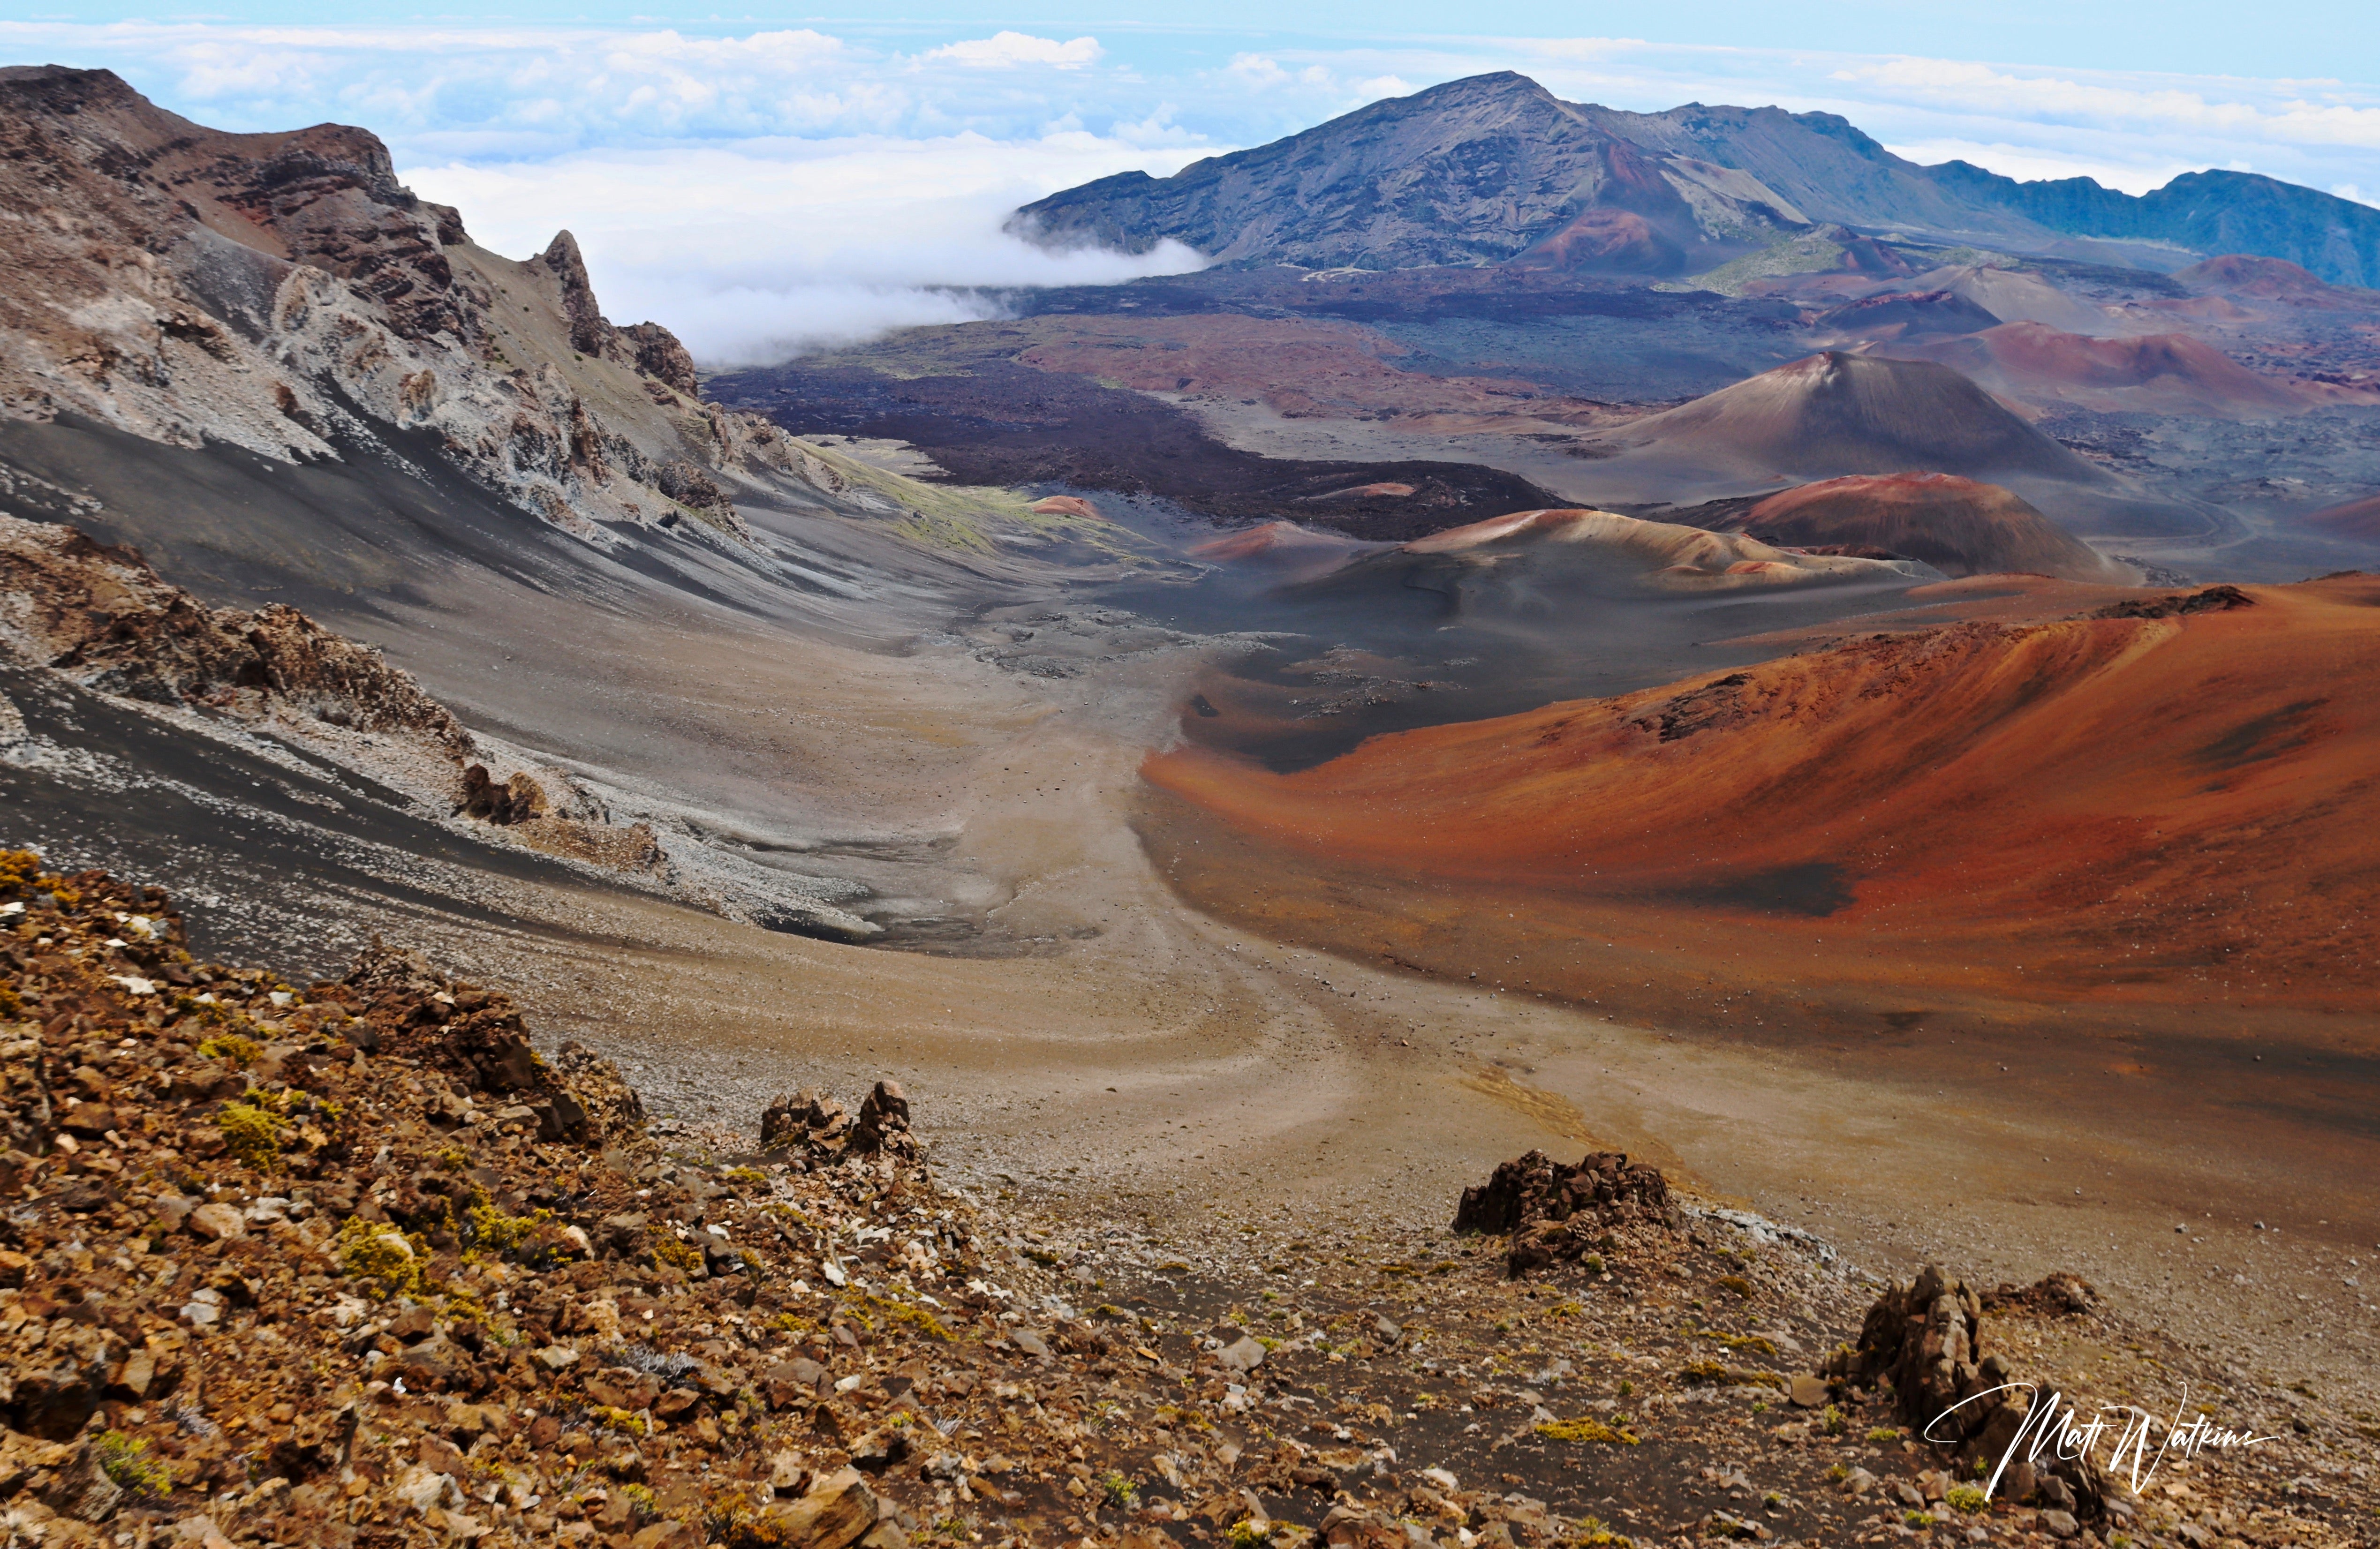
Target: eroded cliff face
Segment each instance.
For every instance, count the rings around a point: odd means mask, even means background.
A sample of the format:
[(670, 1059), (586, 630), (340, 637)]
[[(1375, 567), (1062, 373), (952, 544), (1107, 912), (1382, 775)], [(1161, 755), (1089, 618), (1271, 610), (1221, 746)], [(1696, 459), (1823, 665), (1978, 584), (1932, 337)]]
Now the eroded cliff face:
[(374, 649), (325, 630), (295, 608), (277, 603), (251, 611), (214, 608), (164, 582), (136, 551), (101, 545), (73, 528), (0, 516), (0, 661), (54, 669), (89, 689), (159, 704), (203, 708), (234, 720), (314, 732), (325, 726), (420, 742), (433, 758), (455, 764), (476, 750), (472, 738), (449, 711)]
[(691, 357), (661, 324), (618, 328), (601, 313), (576, 243), (565, 231), (540, 256), (516, 262), (470, 243), (456, 211), (419, 200), (395, 180), (387, 150), (366, 130), (330, 125), (277, 134), (220, 134), (156, 108), (111, 73), (45, 67), (0, 70), (0, 258), (15, 278), (0, 294), (0, 415), (41, 421), (71, 415), (185, 447), (224, 442), (283, 462), (346, 458), (371, 447), (419, 458), (425, 444), (512, 502), (589, 540), (604, 541), (602, 524), (671, 525), (690, 515), (739, 540), (750, 538), (733, 508), (738, 491), (801, 478), (796, 453), (773, 426), (699, 401)]

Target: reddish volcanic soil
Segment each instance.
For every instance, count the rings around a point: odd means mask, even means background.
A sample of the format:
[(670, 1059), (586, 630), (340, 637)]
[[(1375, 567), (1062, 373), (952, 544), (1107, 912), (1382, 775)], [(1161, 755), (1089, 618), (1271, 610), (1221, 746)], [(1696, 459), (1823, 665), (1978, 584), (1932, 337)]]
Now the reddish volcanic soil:
[(2380, 539), (2380, 495), (2374, 495), (2322, 509), (2305, 518), (2307, 524), (2318, 529), (2341, 536), (2368, 539)]
[(1932, 360), (1957, 369), (1990, 391), (2043, 407), (2063, 405), (2108, 411), (2131, 411), (2232, 418), (2255, 418), (2293, 413), (2328, 402), (2368, 401), (2371, 395), (2345, 388), (2259, 375), (2200, 339), (2176, 333), (2115, 339), (2087, 337), (2028, 321), (2004, 324), (1964, 337), (1912, 346), (1886, 346), (1895, 356)]
[(2000, 486), (1940, 473), (1853, 476), (1803, 485), (1766, 499), (1725, 526), (1775, 545), (1873, 547), (1925, 562), (1950, 576), (1997, 573), (2033, 573), (2086, 582), (2121, 581), (2124, 574), (2094, 551), (2052, 525), (2035, 506)]
[[(1282, 580), (1318, 576), (1338, 568), (1354, 555), (1382, 547), (1334, 534), (1311, 530), (1283, 520), (1267, 523), (1192, 546), (1186, 552), (1201, 561), (1266, 573)], [(1402, 486), (1380, 486), (1401, 491), (1410, 495), (1410, 489)]]
[(2374, 309), (2373, 292), (2330, 284), (2296, 264), (2283, 260), (2235, 254), (2216, 257), (2177, 272), (2172, 278), (2195, 291), (2281, 301), (2301, 305), (2366, 310)]
[(2035, 1026), (2188, 1032), (2207, 1047), (2283, 1023), (2328, 1047), (2354, 1036), (2380, 986), (2372, 914), (2380, 899), (2380, 702), (2339, 689), (2380, 671), (2380, 577), (2356, 576), (2246, 592), (2252, 605), (2158, 617), (2083, 617), (2036, 624), (1972, 623), (1878, 636), (1621, 697), (1378, 737), (1328, 763), (1284, 776), (1197, 746), (1149, 757), (1147, 841), (1194, 902), (1260, 929), (1510, 992), (1569, 998), (1622, 1015), (1783, 1037), (1796, 1029)]

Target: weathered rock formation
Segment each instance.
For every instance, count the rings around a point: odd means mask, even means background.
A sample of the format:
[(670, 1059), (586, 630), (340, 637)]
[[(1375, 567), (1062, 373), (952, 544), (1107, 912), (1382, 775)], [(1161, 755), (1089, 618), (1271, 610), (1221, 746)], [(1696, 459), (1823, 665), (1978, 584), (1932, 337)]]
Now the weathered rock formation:
[(759, 1133), (759, 1150), (771, 1154), (796, 1149), (815, 1154), (839, 1154), (846, 1143), (856, 1121), (844, 1104), (820, 1089), (806, 1087), (777, 1099), (762, 1112)]
[(545, 815), (549, 807), (543, 788), (526, 771), (517, 771), (501, 782), (492, 778), (484, 764), (470, 764), (462, 772), (462, 793), (456, 810), (459, 815), (501, 826), (527, 823)]
[[(1888, 1394), (1912, 1434), (1958, 1458), (1962, 1475), (1995, 1469), (2023, 1434), (1999, 1489), (2010, 1499), (2029, 1500), (2092, 1521), (2105, 1513), (2106, 1483), (2090, 1457), (2060, 1457), (2054, 1435), (2035, 1452), (2031, 1436), (2045, 1419), (2034, 1411), (2056, 1397), (2022, 1386), (2004, 1356), (1985, 1349), (1983, 1300), (1974, 1289), (1929, 1264), (1905, 1287), (1889, 1287), (1866, 1315), (1856, 1349), (1838, 1349), (1821, 1373), (1830, 1383), (1876, 1388)], [(2074, 1276), (2058, 1276), (2042, 1283), (2044, 1297), (2070, 1309), (2069, 1290), (2078, 1288), (2087, 1304), (2089, 1289)]]
[(0, 415), (45, 422), (68, 414), (179, 446), (226, 443), (281, 461), (441, 455), (509, 502), (589, 540), (604, 541), (602, 524), (669, 525), (690, 515), (730, 538), (748, 540), (733, 493), (801, 478), (792, 441), (765, 421), (699, 403), (692, 358), (659, 323), (619, 329), (601, 314), (575, 240), (564, 232), (540, 256), (516, 262), (471, 244), (455, 210), (422, 201), (396, 182), (387, 150), (366, 130), (329, 125), (286, 133), (243, 135), (214, 132), (155, 107), (110, 72), (42, 67), (0, 69), (0, 260), (24, 281), (0, 291)]
[(1608, 1228), (1632, 1226), (1678, 1227), (1682, 1222), (1659, 1169), (1616, 1153), (1590, 1153), (1576, 1167), (1565, 1167), (1535, 1149), (1521, 1157), (1500, 1165), (1487, 1184), (1464, 1190), (1451, 1227), (1456, 1231), (1511, 1235), (1508, 1271), (1514, 1276), (1560, 1261), (1575, 1261), (1602, 1247)]
[[(90, 691), (201, 718), (182, 722), (185, 730), (206, 730), (222, 721), (278, 737), (408, 793), (427, 808), (501, 828), (506, 840), (540, 852), (614, 870), (651, 874), (665, 870), (666, 855), (649, 823), (615, 824), (603, 805), (563, 773), (548, 770), (552, 787), (524, 768), (499, 781), (483, 762), (464, 763), (480, 750), (468, 731), (407, 673), (388, 664), (379, 649), (328, 631), (294, 608), (273, 602), (252, 611), (213, 608), (160, 578), (135, 550), (100, 545), (74, 528), (0, 515), (0, 663), (46, 669)], [(6, 712), (15, 735), (21, 736), (21, 718), (12, 704)]]
[(864, 1102), (851, 1135), (850, 1149), (861, 1155), (878, 1155), (898, 1161), (915, 1161), (918, 1146), (910, 1128), (910, 1108), (905, 1092), (898, 1083), (887, 1080), (877, 1083)]
[(917, 1161), (919, 1148), (910, 1127), (909, 1104), (900, 1083), (887, 1080), (877, 1083), (855, 1117), (842, 1102), (820, 1089), (807, 1087), (775, 1100), (762, 1112), (759, 1145), (763, 1154), (796, 1156), (810, 1165), (829, 1165), (847, 1157), (880, 1158), (897, 1166)]

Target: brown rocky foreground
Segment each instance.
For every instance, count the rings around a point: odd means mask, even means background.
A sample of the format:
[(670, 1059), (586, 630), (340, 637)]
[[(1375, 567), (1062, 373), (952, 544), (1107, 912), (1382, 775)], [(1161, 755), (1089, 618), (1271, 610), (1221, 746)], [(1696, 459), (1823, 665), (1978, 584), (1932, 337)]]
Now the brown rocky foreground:
[[(1735, 1539), (1829, 1543), (2346, 1543), (2373, 1518), (2355, 1414), (2276, 1418), (2278, 1398), (2210, 1352), (2126, 1325), (2070, 1279), (1978, 1298), (1940, 1275), (1884, 1296), (1800, 1235), (1684, 1195), (1625, 1158), (1515, 1162), (1464, 1208), (1492, 1237), (1362, 1228), (1328, 1248), (1243, 1225), (1244, 1249), (1160, 1260), (1120, 1230), (938, 1186), (890, 1082), (853, 1110), (813, 1090), (771, 1106), (766, 1153), (738, 1135), (658, 1134), (611, 1065), (573, 1044), (540, 1057), (510, 999), (379, 949), (340, 981), (289, 986), (264, 972), (194, 962), (162, 893), (0, 857), (0, 1522), (12, 1544), (844, 1545), (1089, 1543), (1467, 1549)], [(1971, 1388), (1985, 1352), (1999, 1367), (2057, 1378), (2073, 1400), (2181, 1401), (2276, 1440), (2163, 1465), (2144, 1495), (2095, 1473), (2082, 1497), (2044, 1477), (2031, 1500), (1979, 1500), (1969, 1457), (1912, 1439), (1909, 1395)]]

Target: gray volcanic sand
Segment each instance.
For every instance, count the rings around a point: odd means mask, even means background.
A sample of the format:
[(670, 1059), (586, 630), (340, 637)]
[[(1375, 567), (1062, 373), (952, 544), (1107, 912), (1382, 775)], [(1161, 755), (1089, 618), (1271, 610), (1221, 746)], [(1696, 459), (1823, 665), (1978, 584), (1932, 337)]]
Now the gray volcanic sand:
[[(1011, 945), (1003, 953), (898, 952), (775, 935), (631, 896), (519, 887), (522, 917), (564, 927), (456, 933), (443, 946), (518, 988), (543, 1033), (583, 1037), (627, 1059), (661, 1115), (750, 1124), (770, 1095), (817, 1083), (853, 1097), (880, 1074), (905, 1082), (942, 1168), (963, 1180), (1016, 1182), (1069, 1212), (1133, 1218), (1184, 1236), (1262, 1214), (1443, 1222), (1459, 1190), (1520, 1150), (1613, 1144), (1678, 1170), (1695, 1186), (1834, 1240), (1860, 1267), (1884, 1274), (1937, 1255), (1973, 1276), (2027, 1280), (2063, 1266), (2100, 1283), (2132, 1314), (2160, 1319), (2280, 1380), (2362, 1381), (2374, 1351), (2367, 1292), (2348, 1286), (2380, 1247), (2370, 1192), (2341, 1174), (2338, 1139), (2313, 1124), (2252, 1123), (2189, 1092), (2074, 1070), (2016, 1095), (1961, 1071), (1956, 1055), (1885, 1073), (1828, 1058), (1612, 1023), (1563, 1007), (1423, 980), (1270, 944), (1184, 907), (1134, 832), (1141, 752), (1164, 734), (1191, 650), (1132, 657), (1075, 680), (1023, 682), (950, 648), (898, 659), (694, 629), (650, 641), (626, 693), (673, 692), (672, 738), (783, 764), (856, 827), (941, 837), (943, 875), (983, 878), (986, 926)], [(2321, 1080), (2367, 1081), (2362, 1060), (2343, 1060)], [(802, 708), (797, 718), (756, 713), (775, 694)], [(2367, 1026), (2340, 1037), (2368, 1050)]]
[[(1140, 1218), (1182, 1236), (1268, 1214), (1444, 1223), (1460, 1189), (1519, 1151), (1611, 1144), (1658, 1161), (1701, 1188), (1823, 1235), (1879, 1274), (1934, 1255), (1985, 1279), (2077, 1269), (2120, 1302), (2283, 1380), (2369, 1384), (2372, 1314), (2361, 1271), (2380, 1250), (2372, 1192), (2348, 1167), (2370, 1137), (2215, 1102), (2178, 1083), (2122, 1083), (2076, 1065), (2069, 1081), (1984, 1088), (1949, 1057), (1886, 1071), (1824, 1054), (1612, 1023), (1569, 1009), (1285, 950), (1186, 908), (1139, 840), (1141, 756), (1173, 734), (1178, 704), (1217, 647), (1085, 601), (981, 594), (972, 625), (958, 579), (932, 588), (855, 568), (877, 601), (826, 598), (812, 619), (771, 618), (686, 593), (588, 599), (455, 570), (407, 600), (309, 597), (328, 623), (379, 642), (474, 726), (588, 768), (762, 865), (858, 878), (905, 908), (927, 951), (849, 946), (772, 933), (532, 863), (421, 865), (415, 894), (369, 884), (405, 859), (404, 842), (360, 858), (351, 889), (304, 897), (325, 919), (315, 939), (291, 947), (327, 964), (363, 931), (381, 930), (516, 990), (542, 1035), (581, 1036), (628, 1061), (659, 1114), (752, 1124), (767, 1098), (802, 1083), (856, 1097), (878, 1075), (902, 1079), (947, 1172), (995, 1183), (1002, 1171), (1064, 1211)], [(2342, 1019), (2322, 1097), (2373, 1112), (2370, 1019)], [(917, 633), (899, 649), (839, 626), (864, 611), (880, 625), (906, 607)]]

